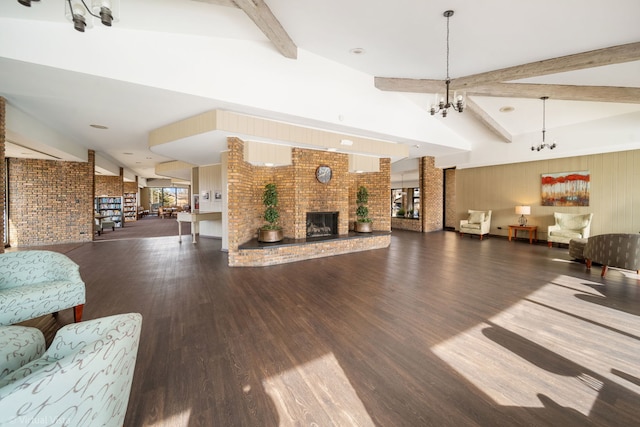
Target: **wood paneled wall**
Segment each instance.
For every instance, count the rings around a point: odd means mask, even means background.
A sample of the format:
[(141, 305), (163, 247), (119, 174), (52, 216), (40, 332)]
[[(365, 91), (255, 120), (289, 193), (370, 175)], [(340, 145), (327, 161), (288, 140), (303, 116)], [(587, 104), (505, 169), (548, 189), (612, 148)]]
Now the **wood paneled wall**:
[[(553, 223), (553, 212), (594, 213), (591, 229), (591, 235), (607, 233), (640, 233), (640, 150), (628, 151), (513, 164), (456, 170), (456, 230), (460, 219), (466, 218), (468, 209), (492, 210), (491, 234), (508, 235), (508, 224), (516, 224), (518, 217), (515, 213), (515, 205), (531, 205), (531, 215), (527, 217), (529, 225), (539, 225), (539, 239), (546, 240), (547, 227)], [(541, 206), (541, 174), (578, 171), (587, 170), (590, 174), (590, 205), (585, 207), (563, 207)]]

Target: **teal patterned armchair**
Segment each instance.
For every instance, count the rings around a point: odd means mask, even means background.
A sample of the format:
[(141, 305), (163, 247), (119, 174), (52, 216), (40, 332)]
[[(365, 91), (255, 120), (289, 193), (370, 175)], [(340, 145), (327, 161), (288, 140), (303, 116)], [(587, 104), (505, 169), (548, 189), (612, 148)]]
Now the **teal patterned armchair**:
[(83, 308), (85, 303), (85, 285), (79, 273), (79, 266), (64, 254), (50, 251), (38, 250), (29, 250), (0, 254), (0, 325), (10, 325), (69, 308), (74, 308), (74, 318), (76, 322), (81, 320)]
[[(0, 425), (36, 426), (40, 425), (93, 426), (121, 427), (124, 423), (133, 377), (139, 344), (142, 316), (137, 313), (129, 313), (66, 325), (58, 331), (52, 343), (42, 356), (24, 364), (0, 379)], [(26, 348), (20, 341), (15, 347)]]

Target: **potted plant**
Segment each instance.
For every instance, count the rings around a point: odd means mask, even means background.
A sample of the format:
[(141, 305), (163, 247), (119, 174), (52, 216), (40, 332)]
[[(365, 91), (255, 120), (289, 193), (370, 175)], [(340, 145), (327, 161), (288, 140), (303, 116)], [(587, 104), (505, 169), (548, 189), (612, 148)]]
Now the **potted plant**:
[(357, 219), (355, 223), (355, 231), (364, 233), (365, 232), (372, 232), (372, 220), (368, 216), (369, 212), (367, 206), (369, 195), (367, 188), (361, 185), (358, 189), (356, 201), (357, 205), (356, 213)]
[(260, 228), (258, 234), (258, 240), (262, 242), (277, 242), (283, 240), (283, 233), (282, 228), (278, 225), (279, 213), (277, 209), (278, 201), (278, 195), (276, 186), (274, 183), (270, 183), (265, 186), (262, 199), (265, 209), (263, 218), (268, 222)]

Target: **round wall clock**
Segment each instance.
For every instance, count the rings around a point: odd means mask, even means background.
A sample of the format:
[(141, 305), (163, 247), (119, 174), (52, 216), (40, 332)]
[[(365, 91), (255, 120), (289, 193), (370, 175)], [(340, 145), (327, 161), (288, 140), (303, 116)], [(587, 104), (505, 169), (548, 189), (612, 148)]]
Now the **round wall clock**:
[(332, 176), (332, 170), (329, 166), (321, 165), (323, 166), (319, 166), (316, 170), (316, 177), (319, 182), (325, 184), (329, 182), (331, 180)]

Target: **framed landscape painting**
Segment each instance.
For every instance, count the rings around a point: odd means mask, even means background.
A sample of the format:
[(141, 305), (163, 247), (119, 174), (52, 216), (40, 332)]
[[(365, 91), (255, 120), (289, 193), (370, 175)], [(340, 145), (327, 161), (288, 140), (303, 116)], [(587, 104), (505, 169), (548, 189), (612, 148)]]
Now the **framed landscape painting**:
[(542, 206), (589, 206), (590, 175), (588, 171), (573, 172), (546, 174), (541, 174), (541, 186)]

